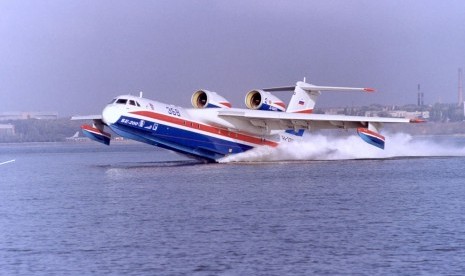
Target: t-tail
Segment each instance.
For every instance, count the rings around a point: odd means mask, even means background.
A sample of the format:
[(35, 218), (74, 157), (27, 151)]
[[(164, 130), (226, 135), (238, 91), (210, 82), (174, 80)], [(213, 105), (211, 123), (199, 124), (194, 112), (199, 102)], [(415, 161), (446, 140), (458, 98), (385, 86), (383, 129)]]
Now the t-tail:
[[(287, 113), (295, 113), (312, 114), (315, 107), (316, 102), (322, 91), (351, 91), (374, 92), (374, 88), (362, 88), (344, 87), (322, 86), (318, 86), (307, 83), (304, 81), (297, 82), (295, 86), (268, 88), (262, 90), (269, 92), (288, 91), (294, 91), (293, 95), (286, 110)], [(372, 139), (364, 138), (364, 130), (359, 130), (359, 135), (367, 142), (380, 148), (384, 148), (384, 136), (376, 141), (376, 135), (365, 134)], [(285, 135), (282, 135), (282, 140), (292, 140), (292, 138), (302, 137), (305, 130), (301, 129), (295, 130), (288, 130)], [(377, 133), (376, 129), (370, 133)], [(367, 129), (365, 130), (369, 131), (371, 130)]]
[(289, 87), (279, 87), (264, 89), (262, 90), (270, 92), (283, 91), (290, 91), (294, 90), (293, 96), (292, 96), (288, 106), (285, 112), (292, 113), (304, 113), (309, 114), (313, 113), (315, 106), (316, 102), (322, 91), (355, 91), (372, 92), (375, 90), (371, 88), (363, 88), (341, 87), (322, 86), (318, 86), (304, 82), (298, 81), (295, 86)]

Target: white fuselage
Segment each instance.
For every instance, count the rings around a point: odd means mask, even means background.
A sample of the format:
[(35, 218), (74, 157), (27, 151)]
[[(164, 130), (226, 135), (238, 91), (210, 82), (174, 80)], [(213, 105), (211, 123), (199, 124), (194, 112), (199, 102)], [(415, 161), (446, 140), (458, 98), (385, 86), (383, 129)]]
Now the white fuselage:
[(118, 97), (105, 107), (102, 113), (102, 121), (115, 132), (124, 137), (166, 148), (190, 155), (209, 160), (216, 160), (226, 155), (245, 151), (257, 146), (265, 145), (276, 146), (279, 139), (269, 131), (263, 128), (257, 127), (248, 122), (219, 116), (218, 112), (223, 108), (187, 109), (177, 106), (165, 104), (147, 99), (127, 95)]

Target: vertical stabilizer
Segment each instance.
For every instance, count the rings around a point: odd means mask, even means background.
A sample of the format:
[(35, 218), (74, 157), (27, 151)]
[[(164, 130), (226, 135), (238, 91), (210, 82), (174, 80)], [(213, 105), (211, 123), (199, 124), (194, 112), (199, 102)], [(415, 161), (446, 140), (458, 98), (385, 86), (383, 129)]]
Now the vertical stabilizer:
[(321, 92), (317, 90), (304, 90), (305, 87), (311, 87), (308, 83), (298, 81), (295, 87), (293, 96), (292, 96), (287, 109), (286, 112), (293, 113), (305, 113), (309, 114), (313, 112), (317, 98), (321, 95)]

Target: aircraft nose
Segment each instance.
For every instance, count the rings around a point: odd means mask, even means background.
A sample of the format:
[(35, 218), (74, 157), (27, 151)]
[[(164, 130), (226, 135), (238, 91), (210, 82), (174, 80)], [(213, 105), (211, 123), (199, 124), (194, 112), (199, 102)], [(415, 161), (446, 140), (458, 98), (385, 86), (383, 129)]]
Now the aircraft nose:
[(111, 104), (109, 105), (107, 105), (102, 112), (102, 118), (103, 122), (107, 125), (110, 125), (116, 123), (120, 116), (117, 107)]

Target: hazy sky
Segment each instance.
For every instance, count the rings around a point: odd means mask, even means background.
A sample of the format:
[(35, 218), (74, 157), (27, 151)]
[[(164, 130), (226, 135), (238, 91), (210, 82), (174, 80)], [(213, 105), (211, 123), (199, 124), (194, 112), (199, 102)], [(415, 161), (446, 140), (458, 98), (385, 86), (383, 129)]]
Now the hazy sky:
[(457, 102), (458, 68), (465, 68), (465, 1), (425, 0), (305, 1), (175, 1), (128, 1), (104, 0), (46, 1), (0, 0), (0, 111), (58, 111), (61, 116), (77, 114), (98, 114), (104, 105), (116, 95), (143, 92), (145, 97), (183, 106), (190, 106), (190, 97), (196, 89), (203, 88), (218, 92), (231, 101), (234, 107), (243, 107), (244, 93), (255, 88), (292, 85), (306, 77), (309, 82), (319, 85), (375, 87), (376, 94), (323, 94), (318, 104), (325, 106), (346, 106), (376, 103), (399, 104), (416, 103), (417, 84), (421, 84), (426, 103)]

